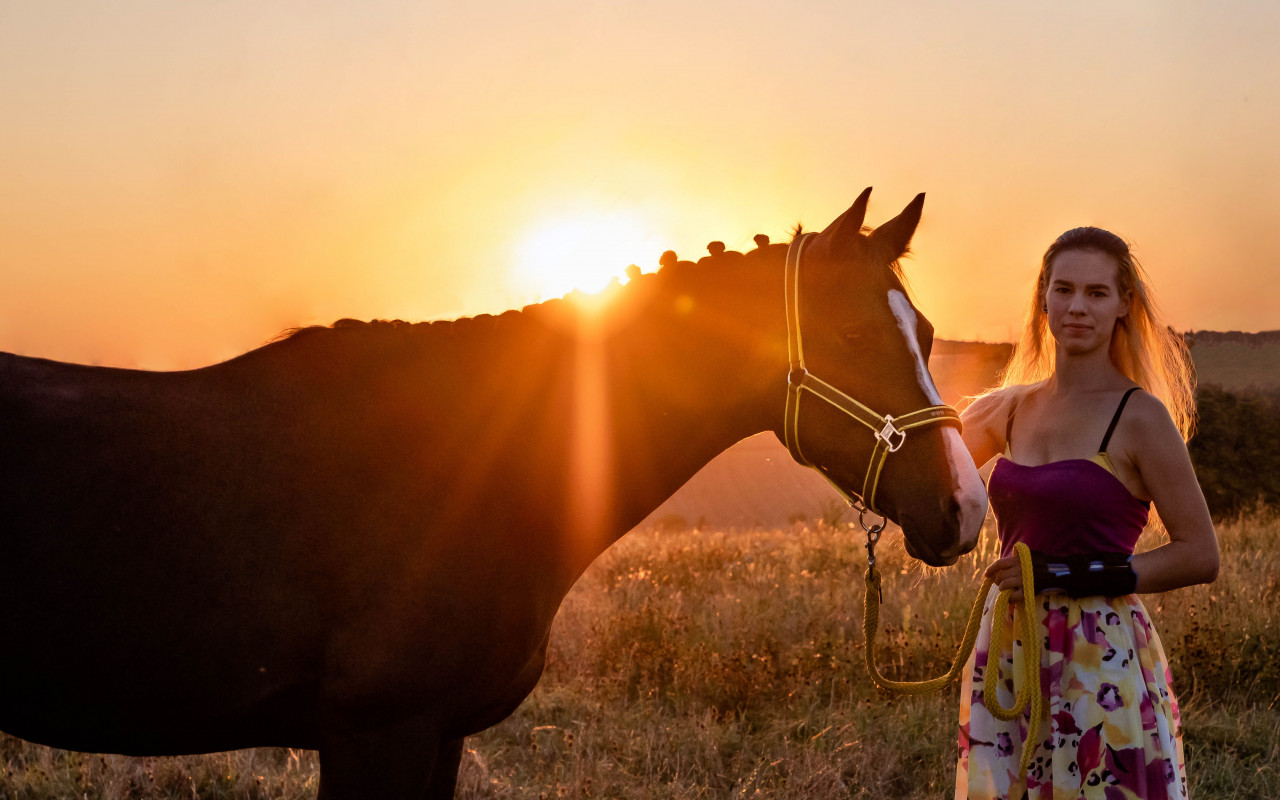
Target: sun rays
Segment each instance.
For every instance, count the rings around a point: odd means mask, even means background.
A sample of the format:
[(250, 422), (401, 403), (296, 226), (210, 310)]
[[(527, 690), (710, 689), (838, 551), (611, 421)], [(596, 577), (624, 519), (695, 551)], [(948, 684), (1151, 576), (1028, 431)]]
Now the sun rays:
[(585, 547), (600, 537), (607, 528), (613, 509), (613, 487), (615, 483), (613, 441), (610, 423), (613, 413), (608, 394), (608, 369), (604, 343), (594, 330), (583, 329), (575, 341), (573, 378), (569, 509), (572, 527), (578, 544)]

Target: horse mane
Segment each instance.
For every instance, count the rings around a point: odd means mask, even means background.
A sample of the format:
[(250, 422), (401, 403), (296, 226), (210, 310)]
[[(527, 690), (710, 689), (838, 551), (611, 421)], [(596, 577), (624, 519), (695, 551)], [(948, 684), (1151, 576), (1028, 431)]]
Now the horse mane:
[(720, 254), (701, 259), (699, 263), (683, 261), (663, 266), (655, 272), (642, 273), (637, 269), (628, 269), (628, 281), (624, 284), (615, 278), (601, 293), (589, 295), (576, 289), (564, 295), (496, 314), (486, 313), (449, 319), (413, 322), (399, 319), (383, 319), (361, 320), (350, 318), (339, 319), (329, 325), (300, 326), (284, 330), (269, 342), (273, 344), (338, 332), (363, 331), (378, 335), (423, 337), (442, 340), (502, 329), (511, 330), (517, 326), (535, 322), (542, 326), (549, 320), (568, 321), (585, 312), (579, 300), (605, 295), (605, 301), (611, 306), (621, 306), (660, 294), (666, 296), (685, 289), (691, 283), (720, 270), (737, 270), (743, 266), (744, 257), (761, 257), (766, 250), (785, 251), (786, 244), (771, 244), (746, 254), (727, 250)]
[[(487, 313), (450, 319), (412, 322), (399, 319), (361, 320), (343, 317), (329, 325), (302, 326), (284, 330), (269, 342), (274, 343), (335, 332), (364, 331), (379, 335), (415, 337), (426, 343), (503, 330), (509, 331), (534, 322), (543, 328), (550, 319), (563, 325), (586, 313), (578, 300), (597, 296), (574, 290), (560, 297), (495, 314)], [(624, 285), (616, 278), (599, 294), (608, 294), (606, 302), (617, 307), (686, 290), (691, 283), (722, 271), (741, 271), (746, 264), (770, 254), (783, 255), (789, 245), (785, 243), (767, 243), (745, 253), (728, 249), (702, 258), (697, 262), (678, 260), (662, 266), (656, 272), (642, 273), (634, 265), (627, 270), (628, 280)], [(908, 296), (912, 295), (900, 258), (889, 263), (888, 268)], [(798, 222), (790, 231), (793, 238), (805, 230)], [(863, 233), (871, 233), (872, 228), (863, 226)], [(902, 257), (910, 254), (909, 247)]]

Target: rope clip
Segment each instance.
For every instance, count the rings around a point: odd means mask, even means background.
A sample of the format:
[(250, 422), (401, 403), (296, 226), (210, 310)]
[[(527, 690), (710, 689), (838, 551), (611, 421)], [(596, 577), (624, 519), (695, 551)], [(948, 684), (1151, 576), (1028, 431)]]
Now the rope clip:
[[(868, 569), (868, 578), (872, 578), (876, 573), (875, 566), (876, 562), (875, 547), (878, 542), (885, 527), (886, 521), (883, 515), (876, 514), (881, 517), (879, 522), (868, 525), (865, 519), (865, 515), (869, 509), (864, 505), (860, 504), (858, 508), (859, 512), (859, 522), (866, 533), (866, 540), (865, 547), (867, 551)], [(875, 581), (880, 601), (884, 600), (879, 580)]]

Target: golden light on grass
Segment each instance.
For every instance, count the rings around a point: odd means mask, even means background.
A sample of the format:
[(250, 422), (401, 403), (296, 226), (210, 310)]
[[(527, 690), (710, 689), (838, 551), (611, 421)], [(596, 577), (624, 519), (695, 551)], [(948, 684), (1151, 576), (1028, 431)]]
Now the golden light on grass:
[[(815, 524), (772, 530), (648, 530), (631, 533), (598, 558), (566, 598), (553, 626), (547, 669), (539, 686), (510, 718), (465, 742), (458, 797), (608, 796), (623, 800), (750, 795), (827, 800), (880, 796), (887, 785), (904, 800), (931, 800), (945, 795), (955, 776), (956, 694), (892, 698), (874, 688), (862, 667), (862, 572), (866, 553), (847, 527)], [(1280, 568), (1280, 520), (1271, 511), (1219, 525), (1224, 565), (1217, 583), (1144, 598), (1174, 662), (1175, 686), (1182, 697), (1191, 796), (1203, 800), (1273, 797), (1280, 764), (1280, 660), (1276, 656), (1280, 622), (1275, 599)], [(228, 795), (308, 800), (315, 797), (318, 763), (312, 751), (262, 749), (176, 758), (92, 757), (0, 737), (8, 756), (3, 784), (10, 796), (124, 798)], [(896, 536), (882, 549), (886, 601), (884, 665), (906, 680), (938, 674), (953, 651), (982, 570), (999, 553), (993, 532), (987, 529), (976, 552), (948, 570), (924, 574), (906, 556)], [(1163, 539), (1152, 529), (1138, 547), (1145, 551)]]
[(613, 444), (609, 423), (610, 414), (604, 345), (588, 321), (578, 336), (575, 356), (571, 443), (572, 450), (570, 508), (574, 537), (571, 545), (588, 554), (598, 547), (597, 539), (605, 533), (612, 509), (613, 461)]
[(518, 291), (543, 299), (561, 296), (575, 289), (590, 293), (601, 292), (615, 277), (622, 281), (627, 265), (655, 262), (661, 249), (656, 236), (650, 233), (639, 215), (622, 211), (590, 212), (547, 219), (533, 226), (517, 243), (512, 279)]

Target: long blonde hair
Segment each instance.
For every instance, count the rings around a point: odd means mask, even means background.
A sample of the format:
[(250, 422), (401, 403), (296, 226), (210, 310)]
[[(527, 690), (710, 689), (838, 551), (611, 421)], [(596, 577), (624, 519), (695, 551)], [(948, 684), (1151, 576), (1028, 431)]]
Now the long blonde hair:
[(1154, 301), (1146, 274), (1125, 241), (1111, 232), (1095, 227), (1080, 227), (1065, 232), (1046, 250), (1019, 341), (1003, 373), (997, 390), (1042, 382), (1053, 375), (1056, 364), (1056, 347), (1050, 331), (1044, 306), (1054, 259), (1062, 252), (1074, 250), (1096, 251), (1111, 256), (1117, 264), (1117, 290), (1130, 301), (1127, 314), (1117, 320), (1111, 339), (1109, 353), (1111, 361), (1122, 373), (1163, 402), (1185, 440), (1193, 435), (1196, 423), (1195, 372), (1184, 337), (1165, 323)]

